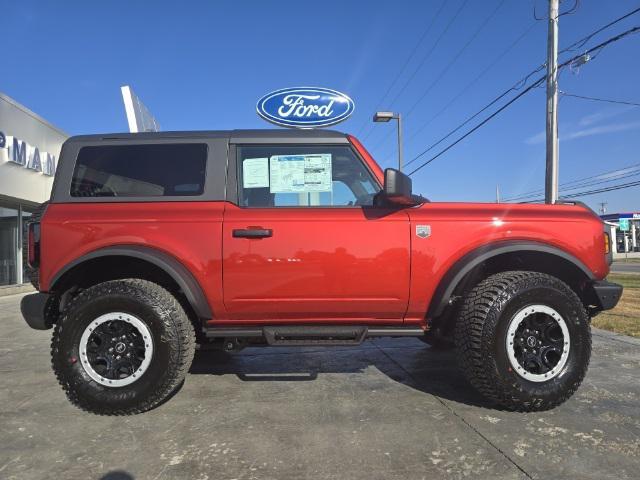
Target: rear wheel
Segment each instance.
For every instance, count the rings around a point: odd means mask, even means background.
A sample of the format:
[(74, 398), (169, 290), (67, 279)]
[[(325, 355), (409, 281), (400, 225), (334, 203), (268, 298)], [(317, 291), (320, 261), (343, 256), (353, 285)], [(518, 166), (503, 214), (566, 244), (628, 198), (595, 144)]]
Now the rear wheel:
[(165, 289), (151, 282), (135, 279), (123, 279), (98, 284), (77, 295), (64, 310), (54, 330), (52, 344), (52, 365), (58, 379), (71, 402), (83, 409), (97, 414), (118, 415), (138, 413), (151, 409), (169, 397), (182, 382), (193, 358), (195, 342), (193, 328), (179, 302)]
[(589, 319), (580, 299), (565, 283), (552, 276), (535, 272), (513, 271), (493, 275), (476, 286), (465, 299), (455, 330), (455, 341), (462, 369), (472, 385), (488, 398), (511, 410), (534, 411), (550, 409), (566, 401), (576, 390), (585, 376), (590, 358), (591, 342)]

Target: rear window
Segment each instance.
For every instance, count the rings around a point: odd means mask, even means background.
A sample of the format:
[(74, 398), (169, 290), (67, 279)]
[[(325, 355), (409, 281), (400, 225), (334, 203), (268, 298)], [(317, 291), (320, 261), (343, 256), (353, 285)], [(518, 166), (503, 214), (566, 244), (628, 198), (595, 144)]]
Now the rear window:
[(80, 149), (73, 175), (70, 193), (72, 197), (150, 197), (173, 196), (197, 196), (203, 193), (204, 188), (207, 153), (207, 144), (180, 143), (176, 144), (89, 146)]

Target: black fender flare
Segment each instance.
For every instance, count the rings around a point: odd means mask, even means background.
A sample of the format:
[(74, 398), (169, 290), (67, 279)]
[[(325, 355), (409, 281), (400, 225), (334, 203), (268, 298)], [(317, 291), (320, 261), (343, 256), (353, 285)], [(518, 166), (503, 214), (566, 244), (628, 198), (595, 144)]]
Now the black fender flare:
[(464, 255), (446, 272), (436, 289), (428, 310), (427, 317), (434, 318), (441, 315), (451, 299), (456, 288), (467, 274), (479, 265), (493, 257), (507, 253), (520, 252), (536, 252), (554, 255), (569, 262), (582, 271), (589, 280), (596, 280), (592, 271), (580, 260), (571, 254), (555, 246), (533, 241), (515, 241), (501, 241), (481, 246)]
[(68, 272), (75, 267), (89, 260), (109, 256), (120, 256), (131, 257), (148, 262), (160, 268), (173, 279), (184, 293), (189, 303), (200, 319), (211, 319), (213, 316), (208, 302), (201, 287), (190, 271), (177, 259), (171, 255), (151, 247), (132, 245), (123, 245), (103, 248), (88, 253), (72, 261), (60, 269), (52, 278), (50, 285), (50, 290), (54, 290), (57, 282)]

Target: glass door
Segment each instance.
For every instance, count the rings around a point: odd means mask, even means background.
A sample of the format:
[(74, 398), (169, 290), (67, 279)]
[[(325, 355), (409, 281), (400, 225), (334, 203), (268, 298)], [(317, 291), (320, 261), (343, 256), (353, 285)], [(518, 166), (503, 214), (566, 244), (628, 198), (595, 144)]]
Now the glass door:
[(18, 210), (0, 207), (0, 285), (9, 285), (17, 283), (18, 222)]

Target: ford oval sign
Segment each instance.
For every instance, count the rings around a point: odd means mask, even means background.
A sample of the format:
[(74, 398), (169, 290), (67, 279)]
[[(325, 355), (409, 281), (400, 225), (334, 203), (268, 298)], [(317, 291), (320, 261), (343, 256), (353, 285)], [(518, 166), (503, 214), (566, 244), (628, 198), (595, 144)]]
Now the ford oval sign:
[(271, 123), (283, 126), (301, 128), (309, 128), (330, 126), (345, 120), (353, 113), (355, 107), (353, 101), (346, 95), (337, 91), (325, 88), (307, 87), (299, 87), (278, 90), (267, 94), (258, 101), (257, 111), (260, 116)]

